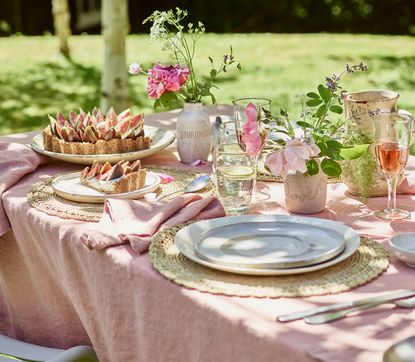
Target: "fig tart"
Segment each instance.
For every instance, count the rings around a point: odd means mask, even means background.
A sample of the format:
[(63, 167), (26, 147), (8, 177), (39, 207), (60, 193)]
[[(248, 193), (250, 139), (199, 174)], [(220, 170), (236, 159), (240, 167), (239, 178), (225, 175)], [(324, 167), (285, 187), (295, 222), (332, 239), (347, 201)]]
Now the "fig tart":
[(113, 166), (108, 162), (102, 163), (95, 161), (92, 165), (85, 168), (80, 175), (80, 182), (85, 185), (104, 193), (109, 194), (116, 194), (130, 192), (140, 189), (144, 186), (146, 178), (146, 168), (141, 168), (141, 164), (140, 160), (132, 161), (126, 161), (122, 160)]
[(112, 107), (105, 116), (99, 109), (95, 108), (91, 113), (86, 113), (81, 109), (79, 115), (71, 111), (67, 120), (61, 113), (57, 113), (56, 118), (49, 116), (50, 125), (43, 130), (43, 140), (45, 150), (60, 153), (85, 155), (104, 154), (111, 154), (131, 152), (147, 149), (151, 146), (152, 138), (144, 134), (144, 118), (142, 114), (132, 115), (130, 109), (128, 109), (117, 115)]

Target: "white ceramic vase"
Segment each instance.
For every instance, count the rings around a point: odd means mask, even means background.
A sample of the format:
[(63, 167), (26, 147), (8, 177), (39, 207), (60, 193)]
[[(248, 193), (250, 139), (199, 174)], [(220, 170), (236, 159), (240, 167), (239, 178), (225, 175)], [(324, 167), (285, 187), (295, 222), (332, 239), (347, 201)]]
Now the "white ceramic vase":
[(203, 103), (191, 103), (187, 102), (178, 117), (176, 127), (176, 135), (178, 152), (181, 162), (189, 164), (197, 160), (207, 161), (210, 151), (211, 137), (211, 127), (209, 114), (202, 104)]
[(311, 214), (320, 212), (325, 209), (327, 194), (327, 176), (321, 171), (317, 174), (312, 176), (298, 172), (288, 172), (284, 180), (284, 187), (286, 207), (290, 212), (304, 214)]
[[(396, 111), (399, 95), (397, 92), (386, 90), (370, 90), (368, 91), (357, 92), (347, 94), (344, 101), (346, 119), (351, 119), (355, 121), (359, 130), (370, 137), (373, 133), (372, 126), (372, 117), (370, 113), (382, 110)], [(351, 194), (359, 195), (360, 191), (354, 179), (358, 173), (360, 159), (344, 161), (347, 165), (348, 173), (342, 173), (342, 180), (346, 185)], [(373, 175), (373, 179), (372, 186), (367, 190), (368, 196), (385, 196), (388, 192), (387, 182), (384, 174), (377, 165)], [(376, 163), (374, 147), (370, 147), (370, 151)]]

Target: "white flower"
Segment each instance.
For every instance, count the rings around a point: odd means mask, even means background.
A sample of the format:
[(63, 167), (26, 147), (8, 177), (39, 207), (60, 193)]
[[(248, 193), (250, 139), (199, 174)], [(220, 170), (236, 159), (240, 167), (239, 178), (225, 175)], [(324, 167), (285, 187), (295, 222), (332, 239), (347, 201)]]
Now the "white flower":
[(129, 66), (129, 74), (134, 75), (138, 75), (142, 70), (140, 63), (134, 62)]

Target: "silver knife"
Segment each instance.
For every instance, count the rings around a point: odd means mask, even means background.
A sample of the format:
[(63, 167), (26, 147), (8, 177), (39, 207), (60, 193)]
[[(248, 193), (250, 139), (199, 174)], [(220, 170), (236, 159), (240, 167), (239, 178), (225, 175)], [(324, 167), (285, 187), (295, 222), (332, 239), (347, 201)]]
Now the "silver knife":
[(370, 303), (347, 309), (339, 310), (338, 311), (323, 313), (303, 318), (305, 322), (312, 325), (322, 324), (337, 320), (345, 317), (349, 314), (358, 311), (369, 309), (380, 305), (386, 302), (379, 302), (377, 303)]
[(334, 304), (329, 305), (315, 308), (304, 311), (283, 315), (277, 316), (276, 320), (280, 322), (287, 322), (296, 320), (322, 313), (330, 312), (339, 310), (361, 306), (368, 304), (372, 305), (373, 304), (377, 305), (391, 301), (410, 297), (415, 295), (415, 290), (404, 290), (396, 292), (390, 293), (379, 296), (368, 298), (359, 299), (354, 301)]

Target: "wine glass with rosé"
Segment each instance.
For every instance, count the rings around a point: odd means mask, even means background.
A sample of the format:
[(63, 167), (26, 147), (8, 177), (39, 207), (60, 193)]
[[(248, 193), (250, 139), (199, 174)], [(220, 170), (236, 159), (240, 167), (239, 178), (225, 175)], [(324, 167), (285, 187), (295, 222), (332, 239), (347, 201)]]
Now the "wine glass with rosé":
[(386, 220), (394, 220), (410, 218), (410, 211), (399, 209), (396, 205), (396, 193), (398, 178), (403, 171), (408, 161), (412, 130), (413, 118), (408, 112), (379, 112), (373, 116), (374, 143), (377, 161), (380, 167), (386, 176), (388, 187), (388, 204), (386, 209), (375, 212), (376, 216)]

